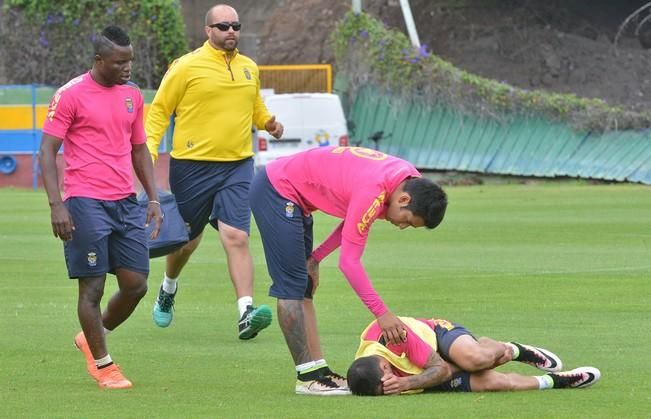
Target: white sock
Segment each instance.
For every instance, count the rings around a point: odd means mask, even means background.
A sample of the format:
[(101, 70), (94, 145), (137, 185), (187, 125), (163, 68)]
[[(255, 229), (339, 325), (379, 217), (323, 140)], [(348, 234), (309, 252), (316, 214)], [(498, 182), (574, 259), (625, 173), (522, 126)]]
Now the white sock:
[(110, 355), (108, 353), (106, 356), (100, 359), (96, 359), (95, 361), (95, 365), (96, 365), (98, 369), (109, 364), (113, 362)]
[(553, 380), (551, 376), (547, 375), (542, 375), (544, 376), (535, 376), (535, 377), (538, 381), (539, 389), (541, 390), (553, 388)]
[(164, 291), (169, 294), (174, 294), (176, 291), (177, 287), (177, 283), (178, 277), (176, 278), (171, 278), (166, 275), (168, 274), (165, 274), (164, 279), (162, 285), (163, 291)]
[(517, 346), (510, 342), (508, 342), (504, 343), (512, 349), (512, 360), (514, 360), (519, 357), (519, 349)]
[(306, 372), (306, 371), (314, 369), (315, 365), (315, 361), (311, 361), (306, 363), (298, 365), (295, 368), (298, 374), (299, 373), (300, 374)]
[(321, 359), (314, 361), (315, 363), (315, 368), (319, 369), (317, 368), (327, 367), (328, 365), (325, 359)]
[(241, 318), (246, 311), (248, 306), (253, 305), (253, 298), (250, 296), (245, 296), (243, 297), (242, 297), (237, 300), (237, 304), (240, 315)]

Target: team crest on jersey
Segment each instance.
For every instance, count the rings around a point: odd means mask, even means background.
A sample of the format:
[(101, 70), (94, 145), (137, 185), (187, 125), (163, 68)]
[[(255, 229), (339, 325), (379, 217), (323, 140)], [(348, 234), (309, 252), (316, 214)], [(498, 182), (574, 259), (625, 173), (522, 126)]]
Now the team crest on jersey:
[(129, 97), (128, 96), (125, 100), (125, 105), (129, 113), (133, 113), (134, 108), (132, 99)]
[(97, 264), (97, 254), (94, 252), (88, 252), (87, 257), (88, 266), (91, 267), (95, 267)]
[(285, 216), (288, 218), (293, 218), (295, 209), (295, 207), (294, 203), (290, 202), (287, 202), (285, 208)]
[(247, 80), (251, 80), (251, 75), (248, 69), (246, 68), (243, 69), (244, 76), (245, 76)]

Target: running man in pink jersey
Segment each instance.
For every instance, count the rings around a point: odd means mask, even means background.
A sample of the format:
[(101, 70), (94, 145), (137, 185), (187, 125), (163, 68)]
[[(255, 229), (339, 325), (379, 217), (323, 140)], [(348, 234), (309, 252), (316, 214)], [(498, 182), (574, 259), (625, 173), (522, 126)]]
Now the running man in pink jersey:
[[(405, 326), (387, 307), (374, 289), (361, 263), (361, 259), (371, 226), (376, 219), (385, 219), (401, 229), (408, 227), (426, 227), (432, 229), (439, 225), (444, 216), (447, 205), (447, 196), (439, 186), (421, 176), (414, 166), (406, 161), (381, 152), (358, 147), (324, 147), (313, 149), (274, 161), (256, 175), (250, 190), (251, 208), (262, 238), (269, 273), (273, 282), (269, 294), (277, 298), (278, 320), (296, 367), (297, 379), (295, 390), (297, 394), (332, 395), (350, 394), (346, 379), (329, 368), (322, 354), (317, 329), (316, 314), (312, 300), (319, 283), (319, 262), (340, 246), (339, 267), (357, 295), (376, 318), (386, 340), (397, 343), (404, 338)], [(312, 251), (313, 234), (311, 213), (317, 210), (344, 220), (317, 249)]]
[[(441, 319), (430, 319), (407, 317), (399, 317), (407, 327), (406, 340), (397, 344), (386, 342), (378, 323), (374, 320), (362, 333), (355, 359), (346, 374), (352, 394), (372, 396), (420, 392), (463, 392), (541, 390), (556, 388), (584, 388), (592, 385), (600, 379), (600, 371), (593, 367), (582, 367), (562, 372), (563, 364), (557, 356), (548, 350), (514, 342), (499, 342), (487, 337), (476, 339), (464, 326)], [(523, 362), (548, 373), (537, 376), (498, 372), (493, 369), (510, 361)]]
[[(146, 292), (149, 261), (145, 227), (152, 221), (156, 222), (151, 238), (158, 236), (162, 217), (154, 180), (154, 174), (143, 125), (143, 97), (137, 86), (129, 82), (133, 57), (133, 50), (128, 35), (119, 27), (109, 26), (97, 35), (93, 43), (95, 55), (92, 70), (71, 80), (56, 92), (49, 106), (40, 147), (40, 162), (50, 207), (53, 234), (62, 240), (69, 277), (78, 280), (79, 289), (77, 311), (82, 330), (75, 338), (75, 343), (85, 356), (88, 373), (104, 388), (128, 388), (133, 385), (121, 372), (108, 353), (105, 336), (128, 318)], [(112, 297), (102, 314), (100, 307), (107, 273), (116, 274), (119, 289)], [(135, 195), (133, 173), (134, 169), (150, 200), (146, 210), (138, 205)], [(56, 165), (56, 156), (63, 143), (64, 147), (64, 196), (62, 200)]]

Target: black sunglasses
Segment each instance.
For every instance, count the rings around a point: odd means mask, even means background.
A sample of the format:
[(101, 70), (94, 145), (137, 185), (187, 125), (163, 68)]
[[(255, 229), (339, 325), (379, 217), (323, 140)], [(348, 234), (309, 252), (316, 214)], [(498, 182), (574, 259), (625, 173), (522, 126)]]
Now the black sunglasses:
[(228, 31), (230, 27), (232, 27), (234, 31), (239, 31), (241, 28), (242, 24), (239, 22), (219, 22), (209, 25), (207, 25), (211, 28), (216, 28), (223, 32)]

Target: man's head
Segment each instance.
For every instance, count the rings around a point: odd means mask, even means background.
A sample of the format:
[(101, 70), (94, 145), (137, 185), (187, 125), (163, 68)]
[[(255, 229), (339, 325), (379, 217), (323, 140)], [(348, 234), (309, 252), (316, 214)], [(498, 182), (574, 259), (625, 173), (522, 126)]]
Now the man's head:
[(108, 26), (101, 33), (96, 35), (93, 43), (95, 58), (93, 69), (93, 76), (97, 82), (108, 87), (118, 84), (124, 84), (129, 81), (134, 53), (128, 36), (125, 31), (118, 27), (114, 26)]
[(234, 51), (238, 44), (241, 26), (236, 10), (229, 5), (220, 4), (211, 8), (207, 13), (205, 19), (205, 31), (208, 37), (209, 42), (214, 48), (228, 52)]
[(389, 202), (385, 214), (386, 220), (402, 229), (409, 227), (420, 227), (424, 226), (430, 229), (437, 227), (443, 220), (447, 206), (447, 195), (439, 186), (428, 179), (422, 178), (410, 178), (402, 183), (400, 187), (396, 189), (389, 198)]
[(375, 355), (357, 358), (350, 366), (347, 373), (347, 381), (350, 389), (353, 394), (363, 396), (376, 396), (384, 394), (383, 387), (383, 377), (393, 375), (391, 364), (381, 356)]

